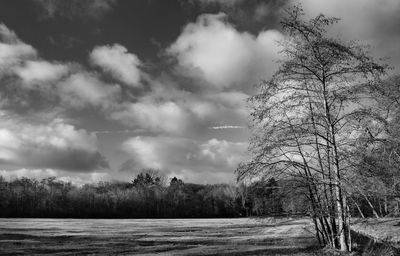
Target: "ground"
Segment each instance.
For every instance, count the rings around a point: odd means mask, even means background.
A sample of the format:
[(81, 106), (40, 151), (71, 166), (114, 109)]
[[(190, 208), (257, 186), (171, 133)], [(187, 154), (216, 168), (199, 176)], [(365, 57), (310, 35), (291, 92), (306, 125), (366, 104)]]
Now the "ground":
[[(107, 255), (227, 255), (293, 255), (297, 256), (342, 255), (338, 252), (328, 248), (320, 249), (315, 238), (311, 221), (307, 219), (282, 218), (254, 219), (243, 218), (239, 219), (0, 219), (0, 255), (80, 255), (84, 254)], [(400, 219), (368, 219), (354, 221), (353, 230), (360, 233), (384, 242), (390, 242), (395, 248), (400, 242)], [(398, 251), (367, 238), (354, 234), (354, 245), (360, 244), (363, 252), (355, 252), (351, 255), (397, 255)]]
[(400, 218), (381, 218), (379, 219), (371, 218), (369, 219), (359, 219), (355, 220), (352, 226), (352, 230), (356, 232), (372, 238), (383, 242), (387, 242), (391, 244), (396, 247), (400, 248)]
[(131, 255), (135, 254), (146, 255), (281, 255), (294, 255), (299, 256), (314, 255), (317, 243), (314, 237), (312, 224), (306, 219), (180, 219), (151, 220), (149, 219), (137, 220), (52, 219), (0, 219), (0, 255), (34, 255), (42, 254), (57, 255), (78, 254)]

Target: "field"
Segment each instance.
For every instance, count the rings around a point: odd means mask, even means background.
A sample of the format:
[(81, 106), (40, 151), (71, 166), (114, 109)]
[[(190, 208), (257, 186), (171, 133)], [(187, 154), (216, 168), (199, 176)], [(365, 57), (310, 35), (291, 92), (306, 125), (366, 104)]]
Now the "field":
[(246, 255), (314, 255), (313, 249), (317, 243), (312, 232), (312, 224), (307, 220), (299, 219), (199, 219), (78, 219), (0, 219), (0, 255), (36, 255), (40, 254), (57, 255), (85, 254), (118, 255)]

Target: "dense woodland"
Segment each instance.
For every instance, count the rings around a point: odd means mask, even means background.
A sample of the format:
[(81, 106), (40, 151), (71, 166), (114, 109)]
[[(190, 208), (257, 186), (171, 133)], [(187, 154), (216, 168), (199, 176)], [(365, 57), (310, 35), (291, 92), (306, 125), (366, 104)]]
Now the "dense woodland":
[[(0, 176), (0, 217), (97, 218), (196, 218), (227, 217), (306, 216), (312, 213), (307, 195), (307, 189), (294, 179), (290, 180), (261, 179), (246, 185), (242, 183), (234, 186), (226, 184), (206, 185), (186, 183), (179, 179), (174, 178), (166, 182), (164, 177), (154, 170), (144, 170), (129, 182), (100, 182), (96, 184), (87, 184), (79, 186), (50, 177), (42, 180), (30, 179), (25, 177), (7, 181)], [(375, 194), (371, 192), (366, 198), (359, 193), (355, 193), (351, 198), (351, 215), (356, 217), (393, 216), (399, 216), (398, 197), (393, 196), (387, 197), (381, 191)]]
[(300, 204), (297, 199), (285, 208), (282, 203), (285, 196), (281, 193), (277, 183), (274, 179), (259, 181), (249, 186), (234, 186), (225, 184), (211, 185), (205, 185), (186, 183), (176, 178), (171, 179), (168, 184), (162, 176), (151, 170), (146, 170), (137, 175), (131, 182), (102, 182), (95, 184), (87, 184), (80, 187), (75, 186), (68, 182), (57, 180), (54, 176), (40, 181), (34, 179), (22, 178), (10, 181), (0, 178), (0, 217), (63, 217), (86, 218), (175, 218), (218, 217), (234, 217), (291, 214), (304, 214), (307, 208)]

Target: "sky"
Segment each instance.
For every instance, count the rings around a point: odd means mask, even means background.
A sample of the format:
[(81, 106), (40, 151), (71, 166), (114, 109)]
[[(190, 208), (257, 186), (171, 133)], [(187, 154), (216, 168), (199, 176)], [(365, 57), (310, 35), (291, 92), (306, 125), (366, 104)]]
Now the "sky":
[(130, 181), (144, 168), (155, 168), (168, 178), (176, 176), (185, 182), (202, 183), (234, 183), (236, 165), (249, 157), (247, 151), (249, 135), (246, 98), (258, 92), (255, 85), (273, 74), (282, 58), (278, 42), (284, 39), (279, 23), (289, 6), (301, 2), (307, 17), (311, 18), (321, 13), (342, 19), (329, 33), (345, 40), (357, 40), (370, 45), (371, 55), (383, 59), (394, 68), (389, 72), (397, 74), (400, 61), (400, 1), (394, 0), (147, 0), (134, 1), (121, 0), (2, 0), (0, 4), (0, 175), (9, 179), (23, 176), (40, 179), (51, 176), (78, 184), (108, 180)]

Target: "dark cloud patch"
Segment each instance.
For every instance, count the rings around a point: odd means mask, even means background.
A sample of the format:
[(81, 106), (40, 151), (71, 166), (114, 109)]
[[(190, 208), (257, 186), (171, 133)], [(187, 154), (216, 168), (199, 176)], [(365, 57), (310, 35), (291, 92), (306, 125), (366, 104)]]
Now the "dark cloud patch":
[(144, 167), (139, 164), (136, 159), (129, 159), (127, 160), (121, 164), (120, 169), (119, 167), (119, 172), (133, 174), (131, 173), (136, 173), (140, 172), (141, 168), (143, 168)]
[(48, 36), (48, 41), (51, 45), (53, 47), (61, 47), (68, 50), (69, 49), (71, 49), (82, 46), (84, 42), (80, 39), (76, 37), (67, 35), (65, 34), (61, 34), (57, 35), (52, 35)]
[(21, 163), (18, 163), (18, 165), (26, 165), (23, 167), (36, 168), (49, 168), (58, 170), (62, 170), (76, 172), (91, 172), (97, 170), (101, 170), (108, 169), (109, 165), (105, 157), (98, 152), (89, 152), (84, 150), (78, 149), (77, 150), (71, 149), (64, 150), (50, 147), (44, 150), (37, 151), (37, 149), (24, 149), (21, 155), (24, 157)]
[(39, 149), (37, 148), (25, 148), (19, 152), (21, 159), (18, 161), (0, 159), (0, 163), (8, 165), (9, 167), (30, 168), (39, 168), (61, 170), (72, 172), (92, 172), (96, 170), (104, 170), (109, 168), (109, 164), (105, 157), (98, 152), (91, 153), (84, 150), (63, 150), (56, 148), (43, 148)]
[(74, 18), (85, 19), (87, 18), (92, 19), (100, 19), (104, 15), (112, 10), (117, 1), (115, 0), (67, 0), (69, 1), (61, 0), (32, 0), (36, 5), (39, 12), (41, 18), (47, 19), (48, 18), (52, 18), (61, 17), (69, 19), (76, 19)]

